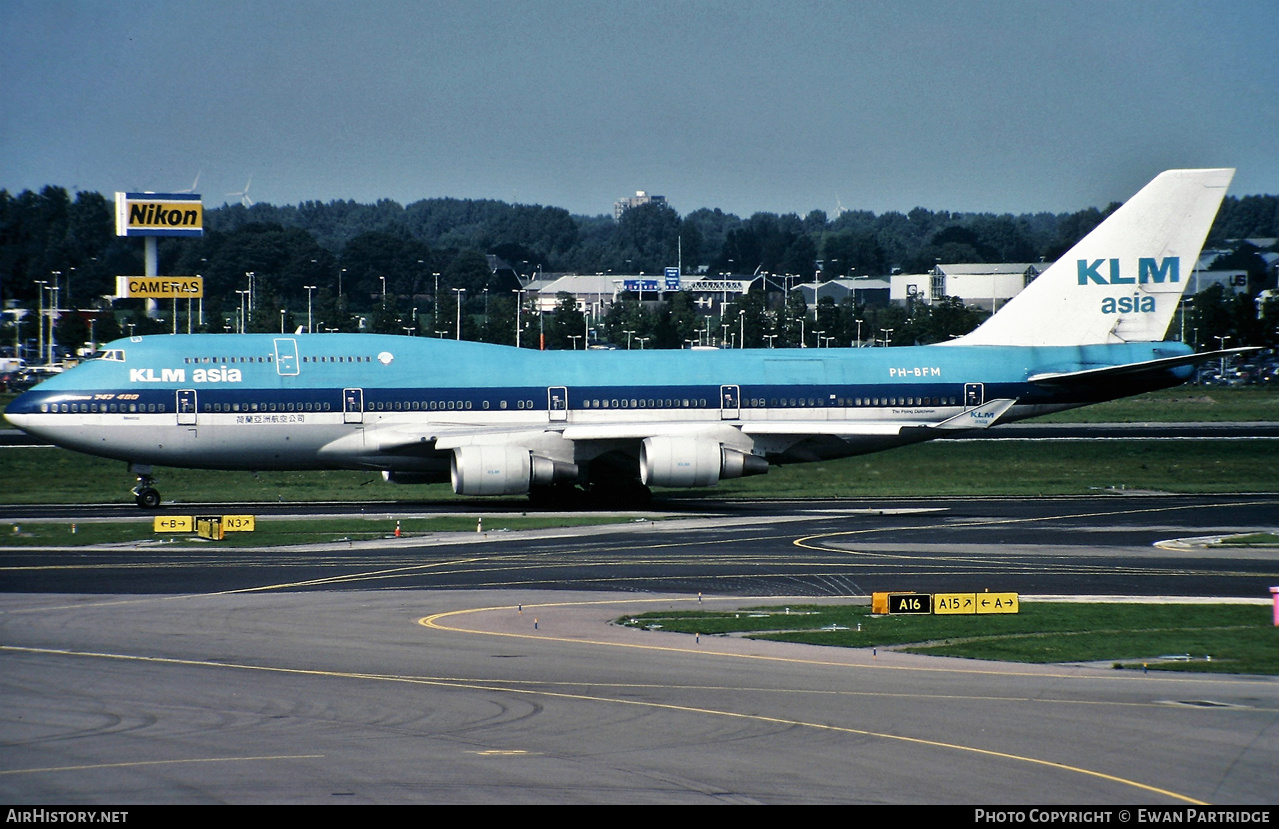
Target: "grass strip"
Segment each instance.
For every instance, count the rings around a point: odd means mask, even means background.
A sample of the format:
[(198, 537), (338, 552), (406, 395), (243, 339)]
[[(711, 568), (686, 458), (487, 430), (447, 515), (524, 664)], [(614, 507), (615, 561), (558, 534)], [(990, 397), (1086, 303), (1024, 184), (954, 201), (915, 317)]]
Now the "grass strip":
[[(680, 498), (901, 497), (1092, 494), (1101, 491), (1145, 490), (1179, 493), (1271, 492), (1279, 490), (1279, 441), (1171, 441), (1127, 440), (1088, 442), (933, 442), (835, 461), (775, 467), (766, 475), (722, 482), (719, 487), (675, 492)], [(380, 502), (465, 501), (446, 485), (389, 486), (376, 474), (349, 471), (261, 472), (183, 470), (156, 467), (157, 484), (168, 505), (173, 502), (298, 502), (331, 500)], [(0, 504), (131, 503), (132, 478), (122, 462), (94, 458), (60, 449), (23, 447), (0, 450)], [(511, 498), (510, 504), (528, 503), (523, 499)]]
[[(154, 533), (150, 519), (125, 522), (95, 522), (74, 524), (66, 522), (40, 522), (0, 523), (0, 546), (78, 547), (105, 544), (131, 545), (162, 544), (211, 545), (231, 547), (263, 547), (364, 540), (393, 537), (398, 523), (403, 537), (420, 537), (435, 533), (466, 532), (475, 533), (480, 519), (484, 534), (524, 530), (621, 523), (638, 520), (630, 516), (521, 516), (517, 515), (449, 516), (399, 519), (383, 514), (361, 518), (298, 520), (256, 519), (254, 532), (227, 532), (224, 539), (216, 541), (201, 539), (190, 533)], [(165, 516), (178, 514), (170, 510)]]
[(729, 612), (656, 612), (617, 620), (622, 625), (706, 635), (740, 634), (759, 639), (855, 648), (890, 647), (914, 653), (1027, 663), (1110, 662), (1117, 668), (1279, 675), (1279, 628), (1273, 627), (1270, 607), (1255, 605), (1198, 605), (1022, 603), (1019, 614), (984, 615), (872, 616), (868, 605), (802, 605), (750, 608)]

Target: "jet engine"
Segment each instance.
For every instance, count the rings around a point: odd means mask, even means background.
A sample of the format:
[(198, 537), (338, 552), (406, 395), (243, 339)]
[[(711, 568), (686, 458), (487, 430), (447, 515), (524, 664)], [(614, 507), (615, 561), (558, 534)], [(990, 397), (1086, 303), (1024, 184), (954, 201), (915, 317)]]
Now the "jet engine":
[(641, 445), (640, 468), (642, 483), (647, 486), (680, 487), (702, 487), (715, 485), (719, 480), (766, 473), (769, 466), (766, 459), (723, 446), (716, 441), (690, 437), (657, 436), (645, 439)]
[(560, 462), (533, 454), (526, 448), (508, 445), (469, 445), (454, 448), (450, 464), (450, 475), (454, 493), (466, 495), (516, 495), (528, 493), (532, 486), (548, 485), (556, 481), (577, 478), (578, 470), (575, 464)]

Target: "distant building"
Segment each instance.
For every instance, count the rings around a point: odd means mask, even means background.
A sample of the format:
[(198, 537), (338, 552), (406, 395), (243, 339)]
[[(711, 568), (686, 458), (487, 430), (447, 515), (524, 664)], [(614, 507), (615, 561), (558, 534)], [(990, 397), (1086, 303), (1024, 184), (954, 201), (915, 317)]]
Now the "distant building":
[(837, 305), (850, 296), (856, 304), (875, 306), (889, 304), (891, 292), (891, 281), (886, 278), (864, 277), (834, 279), (821, 283), (813, 282), (799, 284), (795, 289), (801, 291), (809, 308), (815, 307), (820, 299), (830, 297)]
[(537, 311), (549, 313), (555, 311), (559, 303), (559, 294), (564, 293), (572, 295), (580, 311), (592, 316), (599, 316), (607, 313), (608, 309), (622, 291), (624, 280), (632, 277), (610, 274), (546, 274), (526, 284), (525, 288), (529, 293)]
[(740, 297), (750, 291), (751, 287), (758, 282), (763, 283), (763, 276), (726, 275), (712, 276), (685, 277), (682, 284), (682, 291), (691, 296), (698, 311), (704, 315), (722, 314), (727, 304), (737, 302)]
[[(605, 314), (621, 293), (628, 292), (642, 302), (657, 302), (669, 300), (672, 292), (667, 291), (662, 275), (646, 274), (578, 274), (546, 273), (524, 285), (537, 311), (552, 312), (558, 306), (560, 293), (567, 293), (573, 296), (579, 310), (591, 315)], [(696, 276), (683, 278), (680, 290), (689, 295), (700, 312), (705, 315), (720, 313), (725, 304), (734, 302), (764, 278), (754, 276)]]
[(614, 215), (615, 221), (619, 221), (623, 214), (629, 209), (643, 205), (652, 203), (665, 204), (666, 200), (665, 196), (657, 195), (650, 195), (645, 191), (636, 191), (635, 196), (616, 201), (614, 207)]
[(1052, 263), (1039, 262), (1034, 263), (979, 263), (939, 264), (930, 272), (923, 274), (895, 274), (890, 277), (892, 303), (903, 304), (913, 301), (930, 304), (943, 297), (959, 298), (965, 305), (997, 309), (1018, 293)]
[(1192, 296), (1214, 285), (1221, 285), (1226, 293), (1231, 294), (1246, 293), (1248, 289), (1248, 272), (1244, 270), (1196, 270), (1192, 274), (1186, 290), (1186, 296)]

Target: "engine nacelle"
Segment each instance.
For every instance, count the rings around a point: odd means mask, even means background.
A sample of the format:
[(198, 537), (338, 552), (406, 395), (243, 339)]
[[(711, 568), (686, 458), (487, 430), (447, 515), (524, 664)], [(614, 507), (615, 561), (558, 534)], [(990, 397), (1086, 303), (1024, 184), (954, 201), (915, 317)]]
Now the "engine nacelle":
[(766, 473), (769, 465), (765, 459), (724, 447), (716, 441), (689, 437), (657, 436), (645, 439), (641, 444), (640, 470), (642, 483), (647, 486), (680, 487), (703, 487), (715, 485), (719, 480)]
[(527, 494), (533, 485), (548, 485), (558, 480), (577, 478), (578, 466), (534, 455), (526, 448), (507, 445), (471, 445), (454, 448), (450, 463), (450, 476), (454, 493), (466, 495), (512, 495)]

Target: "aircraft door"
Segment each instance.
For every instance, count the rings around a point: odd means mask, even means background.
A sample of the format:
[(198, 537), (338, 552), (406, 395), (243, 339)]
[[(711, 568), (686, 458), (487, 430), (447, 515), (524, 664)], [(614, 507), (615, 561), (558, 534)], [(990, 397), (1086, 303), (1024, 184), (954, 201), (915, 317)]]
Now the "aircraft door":
[(548, 416), (550, 421), (567, 421), (568, 408), (567, 391), (566, 387), (548, 387)]
[(274, 340), (275, 346), (275, 358), (278, 375), (291, 376), (298, 375), (300, 370), (296, 341), (291, 338), (278, 338)]
[(197, 407), (197, 392), (193, 389), (176, 390), (177, 425), (196, 425)]
[(353, 424), (362, 423), (363, 401), (363, 393), (361, 388), (348, 388), (343, 390), (343, 401), (344, 423)]
[(723, 385), (720, 391), (721, 413), (721, 419), (727, 420), (740, 418), (740, 387), (736, 385)]
[(984, 403), (984, 385), (980, 383), (967, 383), (964, 387), (964, 404), (966, 408), (974, 408), (980, 406)]

